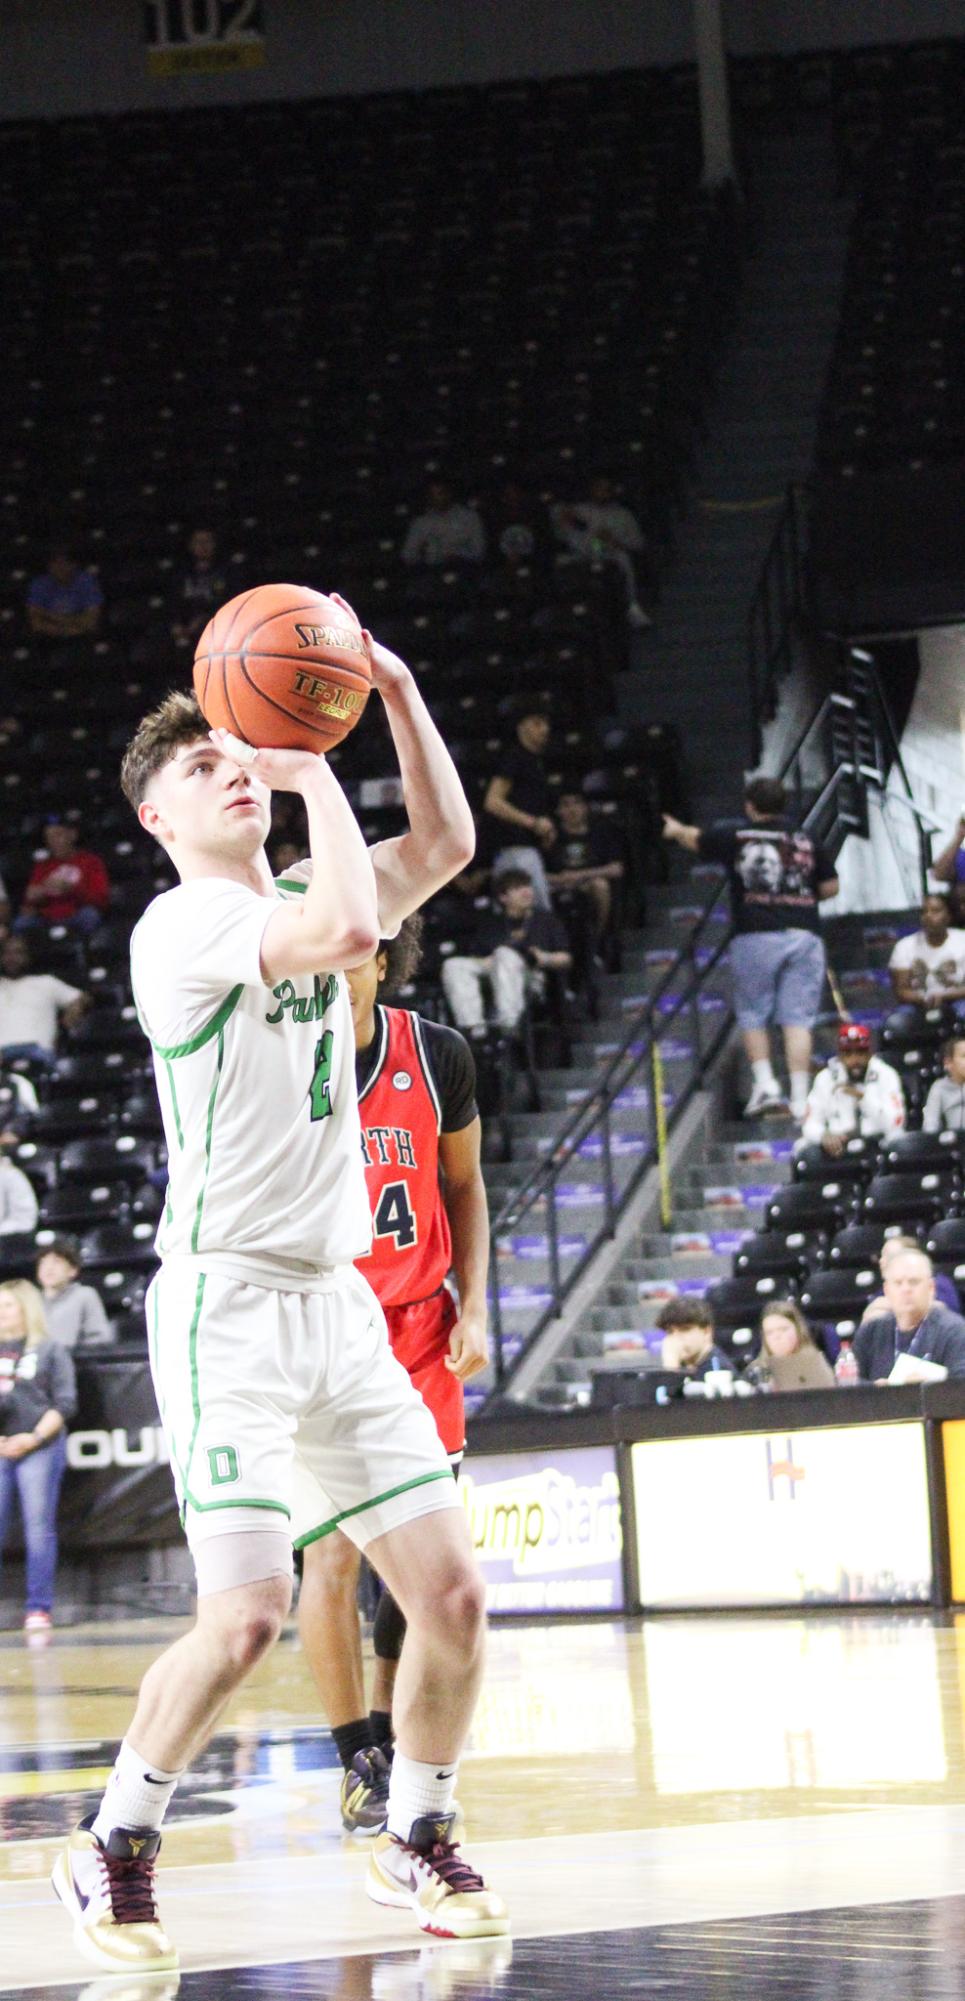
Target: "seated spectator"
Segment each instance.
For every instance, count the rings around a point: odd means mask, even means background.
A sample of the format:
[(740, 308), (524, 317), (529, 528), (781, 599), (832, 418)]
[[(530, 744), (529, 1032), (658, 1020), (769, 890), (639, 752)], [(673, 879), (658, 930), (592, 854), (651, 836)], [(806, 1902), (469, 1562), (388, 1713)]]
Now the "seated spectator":
[(570, 551), (588, 562), (610, 564), (619, 572), (625, 592), (628, 622), (637, 629), (649, 626), (652, 621), (640, 602), (640, 587), (634, 557), (646, 550), (645, 537), (638, 521), (630, 509), (616, 499), (612, 481), (606, 476), (597, 476), (591, 482), (587, 501), (555, 504), (551, 509), (551, 521), (558, 537)]
[(93, 574), (79, 566), (73, 553), (65, 544), (51, 549), (46, 571), (32, 580), (28, 588), (27, 603), (28, 623), (32, 634), (53, 641), (72, 643), (95, 635), (99, 625), (103, 600), (100, 586)]
[(38, 1199), (29, 1178), (11, 1157), (22, 1136), (21, 1126), (8, 1117), (0, 1133), (0, 1236), (31, 1233), (35, 1230), (38, 1218)]
[(26, 1557), (25, 1632), (42, 1642), (49, 1635), (57, 1561), (57, 1508), (66, 1459), (66, 1428), (76, 1410), (76, 1382), (73, 1361), (67, 1350), (48, 1336), (41, 1299), (36, 1287), (21, 1278), (0, 1284), (0, 1554), (6, 1541), (16, 1499), (20, 1505)]
[(451, 486), (443, 480), (434, 480), (428, 485), (425, 510), (411, 520), (400, 552), (405, 564), (435, 567), (458, 563), (480, 564), (485, 554), (486, 538), (483, 522), (476, 508), (455, 500)]
[(66, 1347), (102, 1345), (113, 1341), (113, 1334), (101, 1297), (94, 1287), (80, 1283), (82, 1264), (78, 1242), (70, 1236), (56, 1237), (39, 1252), (36, 1263), (36, 1278), (42, 1292), (45, 1317), (49, 1335)]
[(53, 814), (44, 824), (45, 858), (36, 862), (30, 874), (15, 929), (23, 929), (58, 924), (85, 936), (90, 935), (102, 921), (110, 899), (110, 883), (106, 867), (101, 857), (92, 851), (78, 847), (78, 830), (74, 824)]
[(506, 481), (490, 512), (490, 527), (493, 552), (501, 558), (504, 569), (514, 574), (523, 568), (543, 567), (548, 555), (548, 519), (542, 506), (517, 481)]
[(529, 998), (543, 996), (547, 974), (566, 972), (573, 961), (562, 925), (552, 913), (536, 908), (532, 882), (522, 869), (509, 869), (495, 878), (493, 887), (497, 909), (481, 910), (472, 954), (456, 954), (442, 961), (440, 982), (455, 1025), (471, 1034), (481, 1034), (486, 1028), (485, 988), (489, 988), (496, 1025), (510, 1034), (519, 1029)]
[(945, 1076), (935, 1080), (930, 1089), (924, 1107), (922, 1125), (925, 1132), (936, 1133), (946, 1130), (965, 1131), (965, 1036), (949, 1036), (941, 1046)]
[(27, 1126), (30, 1118), (38, 1109), (39, 1101), (36, 1089), (30, 1078), (13, 1069), (0, 1064), (0, 1120), (22, 1122)]
[(177, 648), (195, 647), (203, 629), (218, 606), (229, 595), (224, 570), (217, 560), (217, 544), (215, 534), (210, 529), (196, 529), (189, 538), (188, 547), (191, 563), (182, 576), (177, 592), (178, 614), (171, 627), (171, 638)]
[[(896, 1257), (905, 1252), (920, 1252), (921, 1246), (915, 1237), (899, 1234), (885, 1239), (878, 1261), (879, 1270), (884, 1281), (888, 1269)], [(956, 1315), (961, 1313), (961, 1299), (954, 1281), (941, 1271), (933, 1273), (936, 1300)], [(887, 1297), (882, 1293), (870, 1298), (865, 1306), (861, 1318), (863, 1322), (889, 1311)]]
[(714, 1342), (714, 1322), (710, 1304), (699, 1298), (675, 1297), (665, 1303), (658, 1314), (656, 1325), (663, 1335), (660, 1364), (664, 1370), (680, 1372), (691, 1380), (702, 1380), (709, 1374), (720, 1371), (731, 1375), (735, 1373), (735, 1362)]
[(89, 1004), (88, 996), (55, 976), (33, 972), (30, 946), (24, 935), (12, 934), (0, 942), (0, 1061), (7, 1065), (22, 1058), (49, 1070), (55, 1063), (55, 1047), (59, 1021), (69, 1027), (79, 1020)]
[(934, 1380), (936, 1367), (952, 1378), (965, 1380), (965, 1320), (937, 1302), (931, 1261), (922, 1250), (903, 1250), (887, 1262), (883, 1288), (887, 1311), (863, 1319), (852, 1343), (861, 1379), (880, 1384), (893, 1380), (904, 1384)]
[(948, 886), (953, 921), (956, 926), (961, 925), (965, 919), (965, 811), (959, 817), (954, 831), (947, 845), (931, 865), (931, 875), (939, 882)]
[(664, 814), (664, 836), (705, 861), (721, 863), (728, 872), (734, 927), (729, 953), (736, 1014), (752, 1076), (752, 1092), (743, 1114), (748, 1118), (783, 1111), (786, 1103), (772, 1065), (769, 1024), (781, 1026), (789, 1075), (792, 1116), (803, 1119), (809, 1091), (813, 1023), (818, 1012), (827, 964), (818, 919), (818, 904), (837, 894), (838, 880), (828, 854), (803, 827), (797, 826), (785, 815), (786, 789), (780, 779), (757, 775), (744, 788), (745, 822), (701, 829)]
[(557, 908), (567, 926), (575, 919), (573, 941), (578, 957), (585, 942), (590, 956), (598, 957), (611, 927), (615, 887), (625, 875), (620, 834), (611, 820), (591, 816), (588, 802), (581, 792), (571, 790), (560, 793), (555, 810), (557, 837), (547, 856), (547, 879)]
[(842, 1023), (838, 1031), (838, 1054), (817, 1074), (808, 1097), (799, 1145), (817, 1145), (832, 1159), (842, 1156), (850, 1136), (883, 1139), (903, 1129), (906, 1118), (903, 1091), (898, 1073), (873, 1051), (871, 1029), (860, 1023)]
[(887, 1026), (914, 1035), (922, 1030), (926, 1010), (942, 1008), (965, 1025), (965, 930), (951, 928), (949, 900), (943, 893), (927, 892), (921, 905), (921, 930), (897, 941), (888, 964), (898, 1007), (889, 1015)]
[(835, 1381), (833, 1369), (818, 1347), (804, 1314), (796, 1302), (790, 1299), (773, 1301), (761, 1316), (761, 1350), (744, 1372), (744, 1380), (763, 1391), (772, 1391), (775, 1387), (774, 1361), (783, 1361), (806, 1350), (813, 1357), (812, 1368), (813, 1381), (801, 1387), (833, 1388)]
[[(484, 848), (497, 844), (493, 868), (497, 874), (511, 867), (523, 869), (533, 882), (538, 908), (550, 910), (551, 898), (543, 854), (556, 842), (558, 829), (552, 816), (553, 796), (546, 770), (545, 757), (551, 734), (551, 722), (543, 708), (524, 702), (516, 715), (515, 742), (503, 747), (497, 757), (495, 770), (489, 779), (482, 803)], [(530, 835), (530, 842), (518, 840), (515, 844), (497, 845), (506, 839), (506, 832)]]

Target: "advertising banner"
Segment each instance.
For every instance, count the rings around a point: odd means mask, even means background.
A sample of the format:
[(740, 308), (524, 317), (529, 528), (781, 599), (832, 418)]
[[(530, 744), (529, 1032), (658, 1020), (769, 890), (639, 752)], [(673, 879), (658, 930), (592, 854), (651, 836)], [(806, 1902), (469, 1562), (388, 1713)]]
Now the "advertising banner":
[(472, 1454), (461, 1467), (459, 1487), (486, 1584), (488, 1609), (495, 1613), (619, 1611), (624, 1608), (621, 1509), (614, 1448), (593, 1448), (499, 1455)]
[(645, 1609), (844, 1603), (920, 1603), (929, 1601), (933, 1582), (924, 1425), (912, 1421), (773, 1433), (721, 1435), (638, 1443), (632, 1449), (640, 1601)]
[(165, 78), (248, 69), (262, 65), (265, 59), (264, 0), (144, 0), (144, 28), (149, 73), (154, 77)]
[(134, 1356), (129, 1359), (77, 1360), (78, 1409), (67, 1440), (68, 1466), (61, 1494), (59, 1528), (62, 1548), (75, 1551), (134, 1545), (159, 1545), (182, 1540), (170, 1466), (147, 1361)]

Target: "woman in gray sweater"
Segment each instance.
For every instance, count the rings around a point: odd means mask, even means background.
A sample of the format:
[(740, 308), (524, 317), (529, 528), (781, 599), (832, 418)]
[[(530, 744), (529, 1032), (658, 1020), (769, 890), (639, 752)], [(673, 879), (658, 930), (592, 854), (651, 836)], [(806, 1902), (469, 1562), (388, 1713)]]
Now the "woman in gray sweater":
[(72, 1356), (59, 1342), (49, 1339), (40, 1292), (27, 1280), (12, 1280), (0, 1284), (0, 1553), (5, 1542), (16, 1498), (20, 1505), (26, 1556), (26, 1601), (24, 1631), (39, 1638), (49, 1631), (58, 1552), (56, 1522), (60, 1488), (66, 1464), (66, 1428), (76, 1409), (76, 1383)]

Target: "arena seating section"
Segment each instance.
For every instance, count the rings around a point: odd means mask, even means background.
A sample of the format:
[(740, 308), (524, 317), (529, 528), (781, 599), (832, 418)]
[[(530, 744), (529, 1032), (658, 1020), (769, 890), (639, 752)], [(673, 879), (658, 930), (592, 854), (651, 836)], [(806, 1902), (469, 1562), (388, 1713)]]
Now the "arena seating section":
[(921, 468), (965, 459), (965, 344), (962, 333), (965, 304), (965, 41), (900, 48), (865, 49), (837, 58), (834, 69), (833, 126), (841, 187), (857, 197), (837, 342), (824, 397), (817, 451), (817, 472), (846, 479), (862, 472)]
[[(43, 964), (88, 983), (98, 1003), (65, 1046), (20, 1159), (37, 1184), (46, 1229), (73, 1229), (124, 1333), (138, 1328), (164, 1157), (145, 1044), (134, 1019), (126, 973), (129, 927), (152, 894), (172, 880), (163, 856), (139, 835), (116, 786), (118, 757), (135, 718), (190, 666), (169, 644), (188, 537), (197, 526), (215, 530), (233, 591), (270, 578), (304, 578), (346, 594), (376, 631), (410, 660), (476, 803), (522, 690), (552, 702), (557, 782), (580, 780), (602, 809), (618, 810), (637, 878), (659, 806), (684, 796), (672, 730), (618, 725), (612, 716), (612, 675), (627, 663), (624, 606), (610, 576), (558, 554), (513, 570), (487, 562), (478, 573), (404, 568), (398, 547), (434, 473), (486, 511), (506, 479), (520, 479), (541, 506), (584, 495), (593, 473), (606, 472), (647, 531), (650, 593), (658, 593), (738, 275), (732, 204), (701, 191), (694, 77), (668, 71), (376, 98), (0, 126), (1, 316), (5, 376), (0, 587), (2, 872), (16, 901), (49, 810), (67, 810), (108, 862), (115, 888), (111, 913), (80, 964), (76, 946), (54, 937)], [(106, 618), (96, 643), (53, 658), (26, 633), (23, 596), (52, 539), (67, 535), (103, 581)], [(339, 754), (339, 771), (371, 839), (400, 824), (377, 782), (392, 766), (385, 730), (369, 719)], [(30, 1269), (32, 1246), (6, 1240), (5, 1269)], [(451, 910), (436, 924), (435, 954), (446, 946)]]

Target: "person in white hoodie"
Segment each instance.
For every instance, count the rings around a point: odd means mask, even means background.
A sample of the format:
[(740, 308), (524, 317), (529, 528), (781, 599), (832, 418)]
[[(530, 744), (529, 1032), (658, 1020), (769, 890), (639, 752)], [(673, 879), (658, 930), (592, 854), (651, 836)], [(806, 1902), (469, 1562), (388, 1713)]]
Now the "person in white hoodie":
[(871, 1031), (865, 1024), (843, 1022), (838, 1033), (838, 1053), (814, 1079), (807, 1101), (799, 1145), (819, 1145), (832, 1160), (844, 1152), (848, 1139), (856, 1135), (882, 1140), (903, 1129), (906, 1116), (903, 1092), (898, 1073), (873, 1051)]
[(12, 1234), (28, 1234), (36, 1228), (38, 1217), (38, 1203), (36, 1194), (28, 1177), (15, 1163), (11, 1156), (22, 1135), (18, 1126), (8, 1118), (0, 1131), (0, 1237)]

